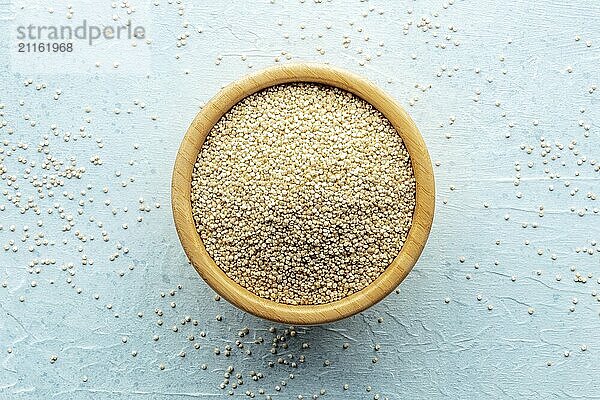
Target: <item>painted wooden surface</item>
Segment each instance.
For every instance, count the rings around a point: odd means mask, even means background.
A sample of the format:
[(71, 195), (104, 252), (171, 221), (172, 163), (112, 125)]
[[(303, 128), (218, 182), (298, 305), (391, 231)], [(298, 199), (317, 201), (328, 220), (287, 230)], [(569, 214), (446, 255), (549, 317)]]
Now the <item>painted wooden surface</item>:
[[(73, 4), (71, 20), (67, 3), (52, 4), (52, 13), (44, 6), (17, 0), (0, 5), (0, 166), (0, 356), (0, 399), (179, 399), (227, 396), (229, 389), (241, 399), (247, 390), (258, 398), (303, 399), (444, 398), (600, 398), (600, 265), (599, 166), (600, 76), (600, 4), (594, 0), (575, 2), (548, 0), (531, 2), (461, 1), (350, 1), (168, 2), (140, 4), (130, 18), (122, 6), (96, 3), (89, 7)], [(170, 174), (179, 143), (196, 113), (222, 86), (251, 71), (278, 63), (289, 62), (327, 62), (363, 75), (395, 97), (411, 115), (427, 143), (434, 165), (438, 198), (433, 229), (423, 255), (400, 289), (367, 312), (330, 325), (285, 332), (286, 327), (260, 321), (219, 300), (187, 262), (172, 223), (169, 199)], [(79, 46), (78, 62), (59, 68), (59, 58), (15, 58), (15, 25), (50, 19), (66, 22), (85, 18), (114, 25), (113, 16), (143, 23), (149, 40), (122, 54), (117, 43)], [(43, 168), (45, 136), (62, 172), (74, 158), (83, 171), (41, 199), (28, 179), (57, 173)], [(41, 207), (39, 216), (24, 207), (30, 198)], [(219, 388), (230, 365), (230, 383)], [(242, 374), (243, 385), (233, 388), (237, 373)]]

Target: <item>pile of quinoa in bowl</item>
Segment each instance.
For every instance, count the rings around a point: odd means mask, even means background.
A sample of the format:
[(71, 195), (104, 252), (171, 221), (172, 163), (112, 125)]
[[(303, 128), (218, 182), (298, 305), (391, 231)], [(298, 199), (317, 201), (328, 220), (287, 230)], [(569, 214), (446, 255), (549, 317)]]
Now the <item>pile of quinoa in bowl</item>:
[(246, 97), (225, 113), (209, 132), (194, 165), (191, 186), (192, 213), (196, 229), (212, 259), (234, 281), (259, 297), (288, 305), (313, 305), (330, 303), (362, 290), (380, 276), (401, 251), (410, 230), (416, 203), (416, 182), (409, 154), (399, 134), (385, 116), (364, 100), (344, 90), (315, 83), (288, 83), (269, 87)]

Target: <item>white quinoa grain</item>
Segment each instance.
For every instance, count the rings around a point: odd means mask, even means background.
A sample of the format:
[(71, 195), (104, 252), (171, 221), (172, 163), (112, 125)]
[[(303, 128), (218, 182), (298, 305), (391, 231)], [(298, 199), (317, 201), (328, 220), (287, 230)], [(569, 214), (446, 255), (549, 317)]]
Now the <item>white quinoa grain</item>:
[(249, 96), (237, 104), (219, 120), (209, 133), (194, 166), (191, 196), (194, 222), (208, 252), (222, 270), (235, 281), (260, 297), (287, 304), (322, 304), (338, 300), (364, 288), (376, 279), (398, 255), (408, 235), (415, 206), (415, 180), (410, 157), (399, 134), (385, 117), (365, 101), (343, 90), (315, 84), (298, 83), (274, 86)]

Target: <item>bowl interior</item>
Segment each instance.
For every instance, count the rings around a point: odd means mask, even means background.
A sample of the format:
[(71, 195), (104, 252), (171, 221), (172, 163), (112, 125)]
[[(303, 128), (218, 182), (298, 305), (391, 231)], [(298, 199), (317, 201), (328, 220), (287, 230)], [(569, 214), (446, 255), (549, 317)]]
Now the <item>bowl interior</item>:
[[(388, 95), (371, 83), (356, 75), (327, 65), (307, 64), (287, 64), (281, 66), (269, 68), (243, 78), (222, 89), (196, 116), (185, 135), (178, 152), (172, 178), (172, 205), (175, 225), (184, 250), (191, 263), (202, 277), (217, 293), (240, 309), (265, 319), (293, 325), (310, 325), (326, 323), (345, 318), (364, 310), (381, 300), (397, 287), (411, 270), (424, 248), (433, 220), (435, 197), (434, 178), (430, 159), (424, 142), (415, 124), (405, 111)], [(291, 82), (303, 82), (318, 83), (336, 87), (351, 92), (374, 106), (388, 119), (402, 138), (411, 158), (416, 182), (416, 205), (413, 216), (413, 221), (406, 241), (399, 254), (382, 274), (367, 287), (338, 301), (317, 305), (290, 305), (279, 303), (259, 297), (235, 282), (225, 274), (208, 254), (197, 231), (192, 217), (191, 200), (191, 179), (194, 163), (209, 132), (219, 119), (237, 103), (244, 98), (267, 87)]]

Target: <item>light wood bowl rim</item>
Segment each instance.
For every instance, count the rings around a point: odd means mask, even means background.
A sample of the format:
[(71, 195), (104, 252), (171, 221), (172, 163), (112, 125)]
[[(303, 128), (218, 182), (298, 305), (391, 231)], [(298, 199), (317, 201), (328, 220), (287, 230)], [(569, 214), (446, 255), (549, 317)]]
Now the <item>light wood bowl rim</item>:
[[(313, 325), (327, 323), (348, 317), (371, 307), (389, 294), (403, 281), (418, 259), (426, 243), (433, 220), (435, 201), (435, 186), (431, 161), (425, 144), (414, 122), (395, 100), (372, 83), (353, 73), (324, 64), (288, 64), (267, 68), (242, 78), (226, 86), (209, 101), (196, 116), (187, 131), (179, 148), (173, 170), (171, 199), (174, 220), (177, 232), (187, 257), (198, 273), (216, 293), (240, 309), (267, 320), (293, 325)], [(270, 86), (293, 82), (313, 82), (337, 87), (353, 93), (368, 102), (385, 115), (402, 137), (411, 158), (416, 180), (416, 206), (413, 217), (413, 223), (401, 252), (381, 275), (366, 288), (338, 301), (319, 305), (288, 305), (261, 298), (235, 282), (222, 271), (208, 254), (197, 231), (192, 217), (191, 200), (191, 175), (196, 158), (206, 137), (216, 122), (230, 109), (244, 97)]]

